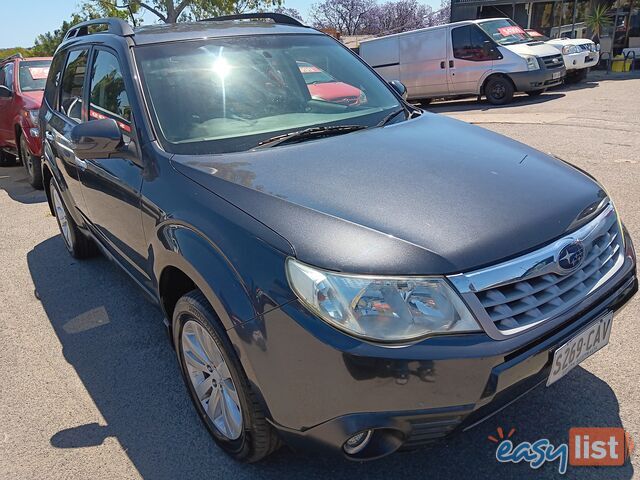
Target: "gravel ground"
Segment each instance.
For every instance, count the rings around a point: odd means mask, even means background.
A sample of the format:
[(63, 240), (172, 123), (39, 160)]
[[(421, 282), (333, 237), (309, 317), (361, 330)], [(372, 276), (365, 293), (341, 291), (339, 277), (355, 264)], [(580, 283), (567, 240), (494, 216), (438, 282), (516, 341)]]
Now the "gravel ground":
[[(34, 192), (26, 182), (21, 167), (0, 168), (0, 217), (3, 227), (0, 248), (0, 479), (97, 478), (147, 478), (152, 479), (239, 478), (385, 478), (399, 474), (406, 478), (487, 478), (555, 478), (558, 474), (555, 462), (535, 471), (523, 464), (502, 466), (494, 459), (495, 445), (486, 439), (497, 427), (516, 428), (515, 442), (547, 437), (556, 444), (566, 441), (571, 426), (624, 426), (640, 443), (639, 304), (638, 296), (615, 320), (610, 345), (551, 387), (536, 390), (489, 421), (430, 450), (397, 454), (377, 462), (359, 464), (332, 458), (301, 457), (284, 448), (259, 465), (237, 465), (222, 455), (204, 430), (189, 401), (157, 309), (146, 302), (131, 281), (103, 257), (79, 263), (68, 256), (42, 192)], [(436, 103), (429, 109), (475, 123), (566, 159), (595, 175), (611, 193), (632, 235), (640, 245), (640, 77), (592, 75), (586, 84), (552, 91), (537, 98), (518, 97), (512, 105), (500, 108), (468, 101)], [(640, 466), (638, 448), (631, 463), (619, 468), (569, 467), (567, 478), (629, 479)]]

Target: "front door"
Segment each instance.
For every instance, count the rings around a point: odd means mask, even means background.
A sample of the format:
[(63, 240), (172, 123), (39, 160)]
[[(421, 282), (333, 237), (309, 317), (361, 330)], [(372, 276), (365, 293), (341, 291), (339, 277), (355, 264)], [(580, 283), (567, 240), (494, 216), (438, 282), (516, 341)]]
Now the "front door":
[(469, 24), (451, 29), (448, 60), (449, 74), (449, 90), (455, 95), (478, 94), (481, 83), (486, 76), (493, 68), (493, 55), (490, 46), (493, 42), (480, 29), (477, 25)]
[(109, 158), (93, 159), (86, 159), (80, 173), (90, 226), (103, 243), (123, 264), (136, 279), (147, 287), (149, 280), (145, 269), (147, 248), (141, 220), (140, 205), (140, 192), (143, 180), (141, 163), (135, 139), (134, 128), (129, 99), (122, 74), (122, 70), (115, 51), (101, 47), (96, 47), (93, 52), (88, 83), (88, 92), (87, 96), (89, 121), (108, 118), (116, 121), (123, 135), (124, 146), (118, 154), (112, 154)]

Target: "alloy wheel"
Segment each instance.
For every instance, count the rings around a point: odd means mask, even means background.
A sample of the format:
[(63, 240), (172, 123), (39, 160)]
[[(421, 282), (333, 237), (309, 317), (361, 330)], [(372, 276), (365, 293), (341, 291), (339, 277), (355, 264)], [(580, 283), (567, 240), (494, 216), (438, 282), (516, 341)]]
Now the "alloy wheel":
[(196, 321), (188, 320), (183, 326), (181, 338), (182, 353), (188, 376), (196, 396), (207, 416), (222, 435), (230, 440), (235, 440), (239, 438), (242, 432), (243, 424), (242, 410), (236, 387), (221, 351), (213, 337)]
[(20, 140), (20, 155), (22, 162), (31, 178), (33, 175), (33, 171), (34, 167), (33, 162), (33, 157), (29, 153), (28, 146), (25, 139), (24, 135), (21, 135)]

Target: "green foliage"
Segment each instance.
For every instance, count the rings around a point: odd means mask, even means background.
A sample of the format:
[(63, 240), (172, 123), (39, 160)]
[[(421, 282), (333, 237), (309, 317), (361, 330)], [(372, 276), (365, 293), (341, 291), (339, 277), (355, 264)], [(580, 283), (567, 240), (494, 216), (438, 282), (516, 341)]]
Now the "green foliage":
[(21, 47), (13, 47), (11, 48), (0, 49), (0, 60), (19, 53), (23, 55), (23, 57), (28, 57), (33, 55), (30, 49), (25, 48)]
[(612, 20), (608, 15), (610, 8), (610, 6), (606, 4), (597, 4), (593, 9), (591, 13), (587, 16), (586, 21), (587, 26), (591, 29), (593, 33), (599, 37), (600, 35), (612, 25)]

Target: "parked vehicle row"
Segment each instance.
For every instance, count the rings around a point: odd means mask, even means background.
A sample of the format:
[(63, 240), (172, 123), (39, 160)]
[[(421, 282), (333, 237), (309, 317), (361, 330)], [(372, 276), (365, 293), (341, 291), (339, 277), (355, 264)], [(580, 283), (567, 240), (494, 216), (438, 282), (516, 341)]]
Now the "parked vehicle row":
[[(125, 271), (161, 309), (189, 396), (216, 443), (235, 460), (251, 462), (265, 458), (284, 442), (299, 450), (336, 452), (351, 460), (369, 460), (423, 445), (477, 424), (540, 383), (553, 383), (608, 342), (613, 316), (638, 290), (633, 243), (606, 191), (588, 174), (564, 162), (478, 127), (421, 110), (404, 100), (405, 88), (396, 78), (389, 82), (338, 41), (285, 15), (262, 13), (227, 16), (189, 24), (132, 28), (120, 19), (96, 19), (71, 28), (53, 57), (38, 121), (44, 152), (41, 172), (49, 205), (68, 253), (79, 260), (102, 252)], [(489, 46), (496, 58), (539, 66), (524, 72), (517, 82), (546, 82), (565, 67), (548, 67), (533, 54), (551, 46)], [(563, 355), (591, 331), (596, 339), (568, 362)], [(476, 84), (480, 77), (464, 71), (465, 62), (449, 67), (443, 69)], [(491, 38), (474, 22), (464, 35)], [(446, 40), (452, 29), (433, 30)]]
[(572, 79), (583, 79), (588, 67), (597, 64), (598, 58), (593, 42), (584, 39), (568, 40), (552, 40), (546, 43), (536, 39), (507, 17), (464, 21), (365, 40), (360, 44), (359, 53), (386, 80), (399, 80), (407, 86), (409, 99), (428, 103), (431, 99), (468, 96), (485, 96), (491, 104), (503, 105), (511, 101), (515, 92), (525, 92), (532, 96), (540, 95), (548, 88), (562, 83), (569, 71)]
[(51, 58), (24, 58), (19, 54), (0, 61), (0, 165), (8, 165), (14, 163), (16, 158), (20, 160), (26, 169), (30, 184), (37, 188), (41, 188), (41, 171), (40, 160), (42, 153), (40, 134), (38, 124), (38, 114), (41, 104), (45, 83), (49, 70)]

